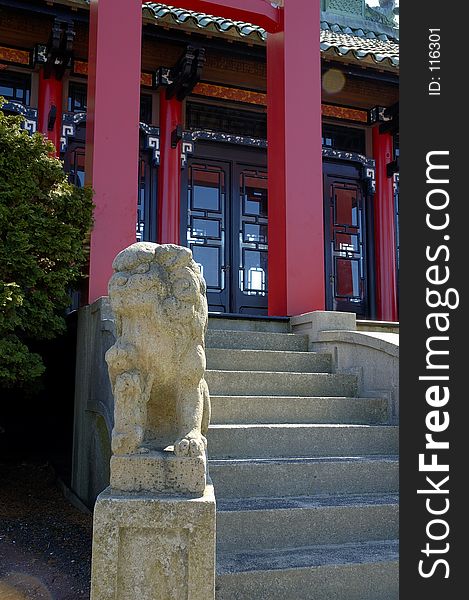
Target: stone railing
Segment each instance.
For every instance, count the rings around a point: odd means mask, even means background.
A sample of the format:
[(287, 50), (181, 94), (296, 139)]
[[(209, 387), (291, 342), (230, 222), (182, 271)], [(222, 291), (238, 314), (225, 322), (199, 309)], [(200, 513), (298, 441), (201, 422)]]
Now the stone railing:
[[(367, 331), (357, 329), (356, 317), (354, 313), (316, 311), (291, 318), (292, 331), (296, 333), (309, 334), (309, 349), (313, 351), (328, 352), (332, 354), (334, 366), (337, 372), (357, 373), (359, 385), (359, 395), (363, 397), (386, 397), (389, 402), (389, 422), (397, 425), (399, 417), (399, 333), (389, 332), (389, 328), (375, 327), (370, 323)], [(392, 330), (396, 331), (396, 323)]]

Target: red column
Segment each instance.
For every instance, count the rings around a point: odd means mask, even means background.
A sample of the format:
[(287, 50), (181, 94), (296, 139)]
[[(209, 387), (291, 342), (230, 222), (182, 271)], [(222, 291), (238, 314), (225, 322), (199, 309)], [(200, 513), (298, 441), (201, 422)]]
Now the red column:
[(321, 117), (321, 77), (319, 40), (320, 30), (320, 0), (298, 0), (294, 2), (286, 2), (283, 10), (284, 32), (270, 33), (267, 38), (269, 210), (269, 315), (294, 315), (325, 308), (323, 207), (322, 176)]
[(90, 9), (87, 135), (86, 142), (86, 182), (94, 188), (94, 225), (91, 235), (89, 285), (89, 303), (107, 294), (107, 284), (112, 272), (112, 262), (117, 253), (125, 247), (136, 241), (136, 224), (139, 144), (139, 103), (140, 93), (142, 10), (140, 0), (92, 0)]
[(393, 184), (392, 178), (387, 176), (387, 164), (392, 161), (393, 151), (393, 143), (391, 133), (379, 133), (379, 126), (375, 126), (373, 130), (373, 151), (376, 164), (376, 192), (374, 201), (376, 276), (377, 319), (387, 321), (398, 321), (397, 306), (396, 256), (395, 219)]
[(181, 145), (179, 141), (174, 149), (171, 145), (172, 132), (182, 123), (182, 102), (175, 98), (167, 99), (165, 89), (160, 88), (160, 161), (158, 179), (158, 243), (180, 244), (180, 205), (181, 183)]
[(267, 100), (268, 104), (267, 117), (268, 145), (268, 287), (268, 309), (269, 315), (279, 316), (287, 315), (286, 247), (286, 236), (285, 221), (286, 215), (285, 158), (285, 107), (283, 102), (285, 93), (284, 52), (284, 33), (268, 34), (267, 53), (267, 71), (268, 89)]
[[(50, 140), (54, 145), (56, 149), (56, 155), (58, 156), (60, 152), (60, 145), (62, 118), (63, 86), (62, 80), (56, 79), (53, 73), (47, 78), (44, 77), (44, 70), (42, 67), (39, 72), (38, 107), (38, 131)], [(55, 106), (55, 121), (49, 123), (51, 112)]]

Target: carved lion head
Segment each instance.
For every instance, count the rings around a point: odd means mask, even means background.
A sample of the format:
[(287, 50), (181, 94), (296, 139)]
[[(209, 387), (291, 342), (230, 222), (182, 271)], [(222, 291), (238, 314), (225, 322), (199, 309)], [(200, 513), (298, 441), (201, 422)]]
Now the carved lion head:
[(173, 327), (182, 324), (202, 332), (206, 327), (208, 314), (206, 296), (206, 285), (199, 268), (192, 257), (192, 252), (187, 248), (171, 244), (158, 244), (147, 242), (138, 242), (121, 251), (114, 260), (113, 265), (114, 273), (109, 282), (109, 293), (111, 305), (118, 321), (123, 316), (131, 313), (135, 315), (139, 312), (152, 320), (161, 321), (171, 321)]

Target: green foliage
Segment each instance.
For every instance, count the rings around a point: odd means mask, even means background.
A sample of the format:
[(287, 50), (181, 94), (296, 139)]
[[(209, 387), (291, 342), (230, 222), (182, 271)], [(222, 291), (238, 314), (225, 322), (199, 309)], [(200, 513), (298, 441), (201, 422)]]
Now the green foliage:
[(90, 188), (81, 189), (69, 184), (61, 162), (52, 156), (54, 147), (39, 134), (30, 135), (21, 128), (22, 117), (4, 115), (0, 110), (0, 387), (9, 387), (31, 383), (41, 375), (44, 369), (41, 357), (30, 350), (32, 342), (52, 339), (65, 329), (64, 311), (70, 302), (68, 290), (80, 277), (87, 258), (84, 241), (92, 222), (92, 192)]

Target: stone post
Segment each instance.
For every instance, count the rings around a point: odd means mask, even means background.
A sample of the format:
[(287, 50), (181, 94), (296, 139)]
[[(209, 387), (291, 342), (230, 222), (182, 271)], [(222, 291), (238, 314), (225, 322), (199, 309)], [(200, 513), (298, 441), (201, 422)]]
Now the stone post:
[(215, 500), (213, 487), (207, 475), (206, 434), (210, 417), (210, 399), (204, 376), (206, 367), (204, 339), (208, 318), (205, 283), (189, 249), (170, 244), (158, 245), (141, 241), (118, 253), (113, 264), (114, 273), (109, 282), (109, 296), (116, 323), (116, 343), (107, 352), (106, 357), (114, 398), (114, 426), (113, 430), (110, 486), (98, 496), (94, 512), (91, 600), (211, 600), (215, 594)]

